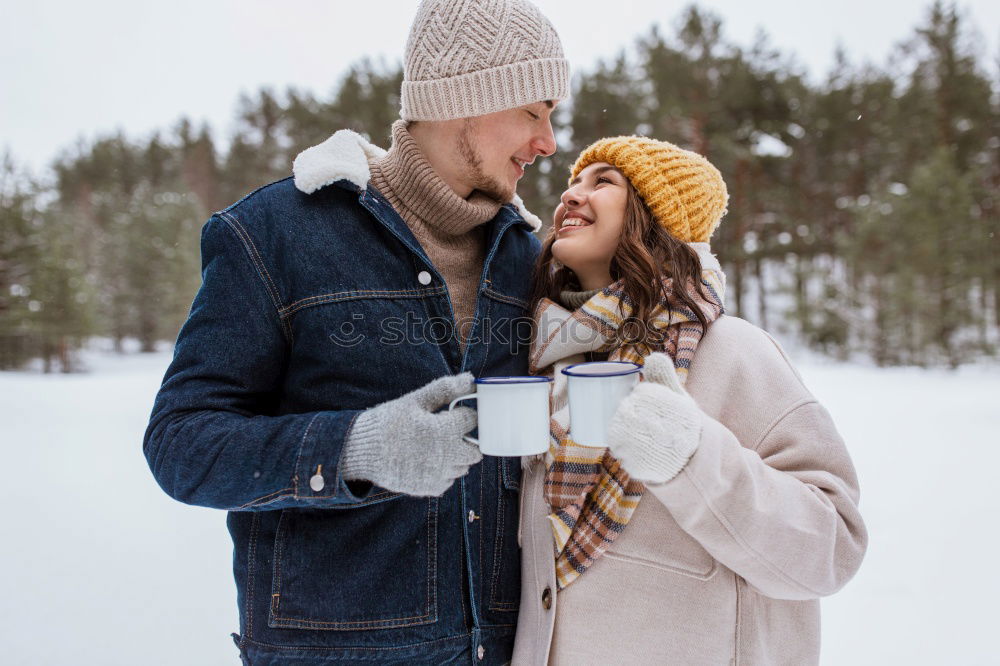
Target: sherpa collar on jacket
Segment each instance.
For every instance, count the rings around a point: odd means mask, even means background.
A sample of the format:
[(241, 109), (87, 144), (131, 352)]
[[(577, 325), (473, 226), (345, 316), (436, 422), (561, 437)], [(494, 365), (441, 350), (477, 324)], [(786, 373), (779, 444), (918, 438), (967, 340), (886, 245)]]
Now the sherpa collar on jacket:
[[(347, 129), (337, 131), (323, 143), (310, 147), (298, 154), (293, 163), (293, 174), (296, 188), (308, 195), (339, 180), (347, 180), (360, 189), (367, 189), (370, 178), (369, 160), (380, 159), (386, 154), (385, 150), (369, 142), (356, 132)], [(515, 207), (518, 213), (535, 232), (543, 226), (541, 220), (526, 209), (520, 197), (516, 193), (510, 203)]]

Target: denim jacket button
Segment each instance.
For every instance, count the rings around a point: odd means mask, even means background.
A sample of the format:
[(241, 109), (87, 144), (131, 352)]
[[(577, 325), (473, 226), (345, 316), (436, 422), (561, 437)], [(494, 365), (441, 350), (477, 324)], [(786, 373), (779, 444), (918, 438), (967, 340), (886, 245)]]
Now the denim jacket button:
[(429, 272), (425, 271), (421, 271), (417, 277), (418, 281), (423, 285), (427, 285), (431, 283), (432, 277)]
[(479, 660), (483, 660), (485, 656), (485, 650), (484, 646), (480, 645), (479, 644), (477, 651), (477, 656)]
[(318, 474), (314, 474), (310, 479), (309, 483), (310, 487), (314, 492), (318, 492), (322, 491), (325, 486), (325, 480), (322, 475)]

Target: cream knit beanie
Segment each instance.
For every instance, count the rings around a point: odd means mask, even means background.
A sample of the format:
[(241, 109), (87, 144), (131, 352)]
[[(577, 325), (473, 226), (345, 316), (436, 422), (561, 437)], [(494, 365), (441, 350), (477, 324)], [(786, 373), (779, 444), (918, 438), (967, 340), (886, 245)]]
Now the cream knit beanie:
[(403, 120), (444, 120), (477, 116), (546, 100), (558, 101), (569, 97), (569, 63), (564, 57), (559, 38), (552, 25), (531, 2), (524, 0), (422, 0), (411, 28), (406, 46), (401, 99)]

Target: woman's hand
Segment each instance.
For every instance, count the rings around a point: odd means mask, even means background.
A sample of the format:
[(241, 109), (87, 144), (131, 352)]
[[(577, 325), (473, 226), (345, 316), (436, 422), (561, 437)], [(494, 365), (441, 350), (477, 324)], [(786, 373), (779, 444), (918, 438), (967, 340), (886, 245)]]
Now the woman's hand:
[(654, 352), (646, 358), (643, 373), (644, 379), (621, 403), (613, 418), (609, 432), (609, 450), (619, 460), (630, 477), (646, 483), (663, 483), (673, 478), (686, 464), (699, 445), (701, 430), (701, 411), (682, 387), (672, 361), (668, 355)]

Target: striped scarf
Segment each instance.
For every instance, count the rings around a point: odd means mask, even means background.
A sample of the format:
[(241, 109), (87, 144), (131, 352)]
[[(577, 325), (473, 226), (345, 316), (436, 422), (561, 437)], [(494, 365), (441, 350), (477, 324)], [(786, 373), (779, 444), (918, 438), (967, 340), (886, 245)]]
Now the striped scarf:
[[(558, 590), (564, 589), (590, 567), (624, 529), (638, 505), (644, 490), (640, 482), (632, 480), (608, 450), (577, 445), (571, 439), (565, 377), (559, 372), (566, 366), (583, 360), (584, 351), (608, 351), (610, 360), (630, 361), (642, 365), (646, 356), (655, 351), (664, 351), (673, 359), (681, 382), (685, 382), (696, 349), (705, 330), (695, 314), (675, 297), (671, 278), (663, 278), (664, 293), (651, 318), (657, 343), (618, 346), (616, 332), (631, 315), (632, 307), (623, 293), (623, 283), (619, 281), (602, 290), (571, 314), (550, 300), (544, 298), (534, 312), (540, 333), (532, 350), (532, 371), (554, 376), (550, 426), (550, 447), (545, 455), (546, 471), (543, 494), (551, 509), (549, 516), (555, 539), (556, 575)], [(689, 293), (710, 323), (722, 315), (725, 278), (714, 257), (703, 261), (702, 284), (709, 299), (704, 300), (692, 286)]]

